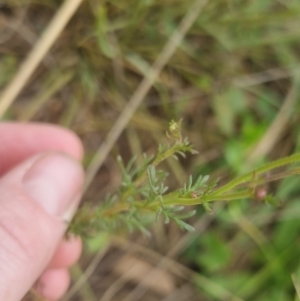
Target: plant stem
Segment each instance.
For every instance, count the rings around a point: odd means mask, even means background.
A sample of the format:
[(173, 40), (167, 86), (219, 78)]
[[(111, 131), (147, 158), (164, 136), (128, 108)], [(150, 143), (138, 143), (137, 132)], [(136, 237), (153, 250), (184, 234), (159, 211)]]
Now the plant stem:
[[(248, 190), (244, 191), (231, 194), (219, 195), (212, 195), (200, 196), (196, 198), (182, 198), (176, 197), (173, 192), (164, 196), (164, 206), (189, 206), (202, 204), (205, 202), (223, 201), (227, 201), (248, 198), (252, 197), (253, 193)], [(150, 204), (146, 204), (145, 201), (138, 201), (133, 204), (117, 204), (113, 207), (108, 209), (107, 211), (103, 212), (103, 217), (108, 217), (113, 216), (118, 213), (123, 212), (130, 210), (131, 206), (133, 206), (142, 210), (153, 211), (157, 211), (161, 206), (161, 204), (158, 200)]]
[[(164, 209), (172, 208), (178, 206), (190, 206), (202, 204), (205, 208), (207, 203), (218, 201), (228, 201), (241, 199), (254, 198), (255, 190), (252, 186), (261, 184), (300, 173), (300, 166), (276, 174), (264, 179), (260, 176), (268, 171), (290, 164), (300, 161), (300, 153), (295, 154), (269, 163), (246, 174), (235, 179), (214, 191), (208, 189), (198, 196), (192, 193), (182, 194), (182, 190), (176, 190), (167, 194), (163, 195), (158, 194), (154, 200), (150, 201), (146, 199), (139, 199), (142, 194), (139, 190), (141, 185), (146, 177), (147, 167), (143, 168), (141, 172), (136, 178), (131, 186), (121, 192), (120, 201), (109, 207), (98, 212), (89, 210), (79, 217), (77, 221), (86, 224), (90, 219), (92, 228), (95, 220), (102, 218), (106, 219), (117, 218), (119, 214), (124, 214), (137, 211), (138, 212), (148, 212), (157, 213)], [(180, 151), (180, 145), (175, 143), (171, 148), (163, 151), (154, 158), (148, 165), (148, 167), (157, 165), (167, 158)], [(136, 199), (129, 202), (128, 198), (133, 195), (136, 195)], [(227, 192), (236, 188), (238, 191)]]
[[(166, 150), (162, 153), (158, 154), (157, 155), (153, 160), (150, 165), (155, 166), (155, 167), (166, 159), (174, 155), (180, 149), (180, 145), (177, 143), (176, 143), (172, 145), (172, 147)], [(134, 180), (134, 186), (137, 187), (141, 185), (146, 178), (146, 176), (147, 168), (145, 168), (141, 174)], [(128, 197), (132, 194), (134, 189), (133, 190), (131, 186), (130, 188), (123, 192), (121, 197), (120, 199), (120, 203), (124, 203)]]
[(156, 166), (163, 161), (169, 157), (173, 156), (178, 150), (178, 144), (174, 144), (171, 148), (166, 150), (164, 153), (158, 154), (154, 160), (151, 165)]
[(246, 190), (248, 191), (244, 191), (231, 194), (219, 195), (210, 195), (200, 196), (196, 198), (177, 198), (169, 199), (168, 201), (168, 197), (167, 195), (164, 201), (164, 205), (167, 206), (177, 205), (188, 206), (202, 204), (206, 202), (221, 201), (227, 201), (246, 198), (252, 197), (253, 194), (250, 191)]
[(250, 182), (246, 182), (239, 185), (239, 187), (243, 187), (251, 185), (256, 186), (262, 185), (273, 181), (277, 181), (281, 179), (286, 178), (293, 175), (299, 175), (300, 173), (300, 167), (296, 167), (283, 172), (277, 173), (270, 176), (268, 176), (265, 178), (263, 178), (255, 180), (251, 180)]
[(239, 185), (252, 180), (254, 175), (258, 176), (259, 175), (271, 170), (275, 169), (279, 167), (298, 162), (300, 161), (300, 153), (296, 153), (296, 154), (286, 157), (280, 159), (266, 164), (261, 167), (254, 170), (242, 176), (241, 176), (226, 184), (212, 193), (211, 196), (217, 196), (223, 194), (223, 193), (232, 189)]

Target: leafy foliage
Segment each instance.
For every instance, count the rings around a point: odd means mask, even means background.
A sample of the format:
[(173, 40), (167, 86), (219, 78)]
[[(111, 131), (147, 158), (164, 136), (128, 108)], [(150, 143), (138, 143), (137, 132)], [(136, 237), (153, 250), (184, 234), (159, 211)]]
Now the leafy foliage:
[[(125, 167), (121, 157), (117, 156), (117, 161), (122, 173), (122, 181), (121, 186), (115, 194), (108, 195), (104, 201), (99, 207), (93, 208), (89, 205), (83, 206), (76, 214), (69, 227), (68, 232), (84, 236), (88, 236), (92, 235), (98, 231), (112, 231), (126, 227), (130, 231), (137, 229), (145, 234), (149, 234), (144, 225), (149, 218), (149, 216), (164, 217), (166, 222), (173, 221), (182, 229), (191, 231), (193, 228), (182, 220), (194, 215), (195, 211), (178, 214), (184, 207), (180, 206), (166, 205), (164, 202), (168, 187), (164, 185), (164, 181), (168, 175), (166, 172), (156, 169), (157, 165), (170, 157), (179, 155), (184, 157), (187, 152), (193, 154), (197, 153), (189, 142), (187, 138), (182, 138), (181, 131), (181, 122), (170, 121), (169, 130), (166, 136), (172, 141), (171, 145), (159, 145), (156, 156), (149, 156), (144, 155), (142, 165), (137, 167), (136, 158), (132, 158)], [(201, 181), (197, 180), (195, 184), (189, 188), (196, 190), (209, 179), (205, 176)], [(174, 195), (174, 197), (181, 196), (179, 189)], [(193, 198), (190, 194), (188, 197)], [(192, 181), (192, 176), (189, 180)]]
[[(145, 228), (146, 220), (152, 222), (154, 216), (159, 219), (162, 215), (166, 223), (173, 221), (183, 230), (192, 231), (193, 227), (184, 221), (195, 214), (195, 210), (182, 212), (186, 206), (202, 205), (207, 212), (212, 213), (211, 202), (216, 201), (232, 200), (250, 198), (263, 200), (269, 203), (274, 203), (274, 198), (264, 190), (253, 189), (253, 185), (261, 184), (263, 180), (262, 175), (281, 166), (300, 161), (300, 153), (267, 164), (249, 173), (239, 177), (216, 189), (218, 180), (209, 181), (209, 175), (199, 175), (194, 181), (192, 176), (188, 177), (188, 182), (184, 184), (183, 188), (170, 192), (164, 182), (168, 174), (161, 170), (157, 169), (157, 165), (170, 157), (178, 155), (184, 156), (186, 152), (195, 153), (191, 144), (181, 134), (181, 119), (178, 123), (171, 120), (167, 137), (172, 141), (171, 145), (159, 146), (156, 156), (144, 157), (141, 166), (136, 165), (136, 158), (132, 158), (125, 167), (121, 157), (116, 158), (122, 173), (122, 181), (121, 186), (117, 192), (107, 196), (102, 204), (95, 208), (85, 205), (77, 212), (69, 227), (68, 233), (73, 233), (83, 236), (90, 236), (99, 231), (114, 231), (125, 227), (130, 231), (137, 229), (149, 236), (149, 231)], [(293, 174), (299, 170), (295, 168), (274, 176), (276, 180)], [(239, 188), (242, 183), (246, 188)]]

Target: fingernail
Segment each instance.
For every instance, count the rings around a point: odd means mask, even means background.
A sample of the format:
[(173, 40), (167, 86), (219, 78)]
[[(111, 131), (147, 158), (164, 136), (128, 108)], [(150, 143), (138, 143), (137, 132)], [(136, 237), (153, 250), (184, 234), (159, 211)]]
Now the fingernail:
[(48, 154), (37, 159), (25, 174), (23, 180), (23, 184), (29, 196), (33, 199), (46, 211), (51, 215), (63, 217), (71, 211), (74, 211), (78, 204), (83, 182), (83, 171), (79, 163), (66, 155), (58, 154)]

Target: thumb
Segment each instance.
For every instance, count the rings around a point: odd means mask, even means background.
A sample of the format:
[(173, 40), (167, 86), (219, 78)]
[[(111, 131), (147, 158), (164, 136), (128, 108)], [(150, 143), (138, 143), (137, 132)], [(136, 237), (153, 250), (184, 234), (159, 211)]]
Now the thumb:
[(68, 156), (56, 153), (48, 153), (31, 158), (12, 170), (0, 180), (0, 300), (13, 301), (19, 301), (31, 287), (46, 267), (63, 235), (67, 226), (66, 220), (70, 220), (79, 202), (83, 180), (83, 171), (79, 164)]

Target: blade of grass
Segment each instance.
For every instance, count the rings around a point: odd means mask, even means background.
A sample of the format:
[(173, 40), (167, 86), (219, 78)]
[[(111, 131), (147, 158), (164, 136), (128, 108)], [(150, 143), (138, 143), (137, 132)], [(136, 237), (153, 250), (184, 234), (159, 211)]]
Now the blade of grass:
[[(116, 238), (113, 240), (113, 244), (122, 248), (129, 246), (133, 252), (142, 253), (153, 260), (156, 264), (158, 266), (167, 270), (184, 279), (190, 283), (196, 285), (216, 298), (215, 300), (223, 300), (240, 301), (244, 301), (239, 297), (225, 288), (206, 277), (173, 260), (173, 259), (167, 256), (164, 256), (154, 251), (132, 242), (128, 242), (120, 238)], [(129, 299), (131, 293), (122, 301)], [(151, 272), (149, 273), (150, 277), (151, 277)]]
[(15, 76), (4, 90), (0, 96), (0, 117), (1, 119), (6, 111), (10, 106), (21, 91), (38, 65), (45, 56), (61, 32), (75, 12), (83, 0), (66, 0), (57, 12), (41, 37), (30, 52)]
[(277, 256), (273, 262), (269, 262), (243, 285), (237, 293), (238, 295), (247, 300), (253, 300), (255, 295), (256, 294), (262, 289), (263, 289), (266, 282), (269, 281), (270, 276), (274, 273), (274, 268), (280, 261), (281, 265), (283, 265), (287, 264), (294, 256), (294, 250), (293, 246), (290, 246)]
[(22, 112), (19, 117), (18, 120), (23, 121), (28, 121), (32, 119), (33, 119), (34, 115), (45, 105), (47, 101), (63, 87), (72, 79), (74, 75), (73, 71), (62, 72), (60, 71), (59, 73), (55, 72), (49, 76), (55, 79), (52, 79), (50, 83), (45, 84), (45, 86), (41, 88), (39, 92), (37, 94), (30, 102)]
[(292, 274), (291, 276), (296, 292), (297, 296), (296, 294), (295, 300), (300, 300), (300, 289), (299, 280), (295, 274)]
[(295, 75), (299, 75), (300, 71), (299, 67), (296, 67), (292, 69), (275, 68), (251, 74), (238, 77), (233, 79), (232, 84), (240, 88), (246, 88), (257, 85), (263, 84), (265, 83), (274, 81), (287, 78), (292, 77), (293, 73)]
[(267, 238), (259, 228), (253, 223), (243, 214), (237, 210), (235, 206), (229, 206), (230, 213), (234, 220), (243, 232), (245, 232), (257, 245), (260, 249), (266, 259), (272, 266), (274, 270), (273, 272), (275, 276), (273, 276), (280, 280), (280, 278), (284, 273), (284, 269), (280, 261), (276, 261), (276, 252), (270, 243), (269, 243)]
[(89, 278), (94, 272), (98, 265), (105, 255), (109, 248), (109, 246), (108, 246), (103, 249), (99, 250), (97, 254), (95, 255), (93, 259), (89, 265), (74, 284), (72, 286), (62, 300), (63, 301), (67, 301), (71, 299), (82, 287), (87, 285), (87, 281)]
[(298, 82), (296, 79), (295, 82), (288, 93), (284, 102), (277, 115), (275, 119), (268, 129), (264, 135), (252, 151), (247, 161), (248, 164), (252, 164), (256, 160), (264, 156), (270, 152), (273, 148), (280, 137), (281, 134), (285, 127), (288, 123), (294, 111), (294, 106), (298, 98), (297, 91)]

